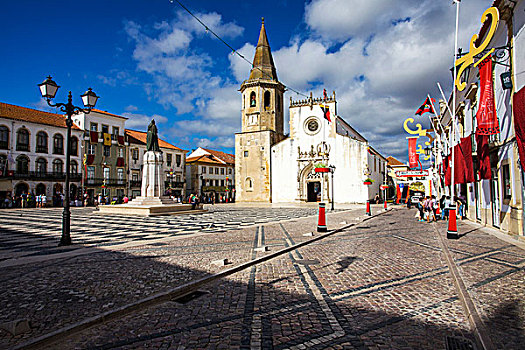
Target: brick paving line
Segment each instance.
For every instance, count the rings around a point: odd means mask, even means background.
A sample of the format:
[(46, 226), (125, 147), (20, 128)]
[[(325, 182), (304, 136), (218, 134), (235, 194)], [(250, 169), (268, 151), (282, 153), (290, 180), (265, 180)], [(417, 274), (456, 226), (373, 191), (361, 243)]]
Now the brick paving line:
[[(27, 264), (43, 262), (50, 260), (80, 256), (109, 251), (121, 251), (140, 246), (148, 245), (161, 242), (169, 242), (182, 239), (198, 237), (205, 235), (216, 234), (213, 232), (197, 232), (178, 236), (164, 237), (153, 240), (144, 240), (128, 242), (116, 245), (108, 246), (103, 246), (85, 247), (72, 250), (68, 249), (72, 246), (62, 247), (56, 247), (57, 251), (67, 249), (67, 251), (54, 254), (24, 257), (22, 254), (13, 253), (5, 260), (0, 262), (0, 268), (11, 267)], [(260, 226), (261, 224), (282, 223), (300, 219), (315, 217), (318, 214), (295, 218), (262, 223), (258, 223), (242, 226), (242, 228), (247, 228)], [(326, 215), (329, 216), (353, 211), (357, 209), (348, 209), (332, 212), (327, 212)]]
[(487, 330), (471, 297), (459, 272), (458, 268), (442, 235), (438, 230), (434, 222), (433, 221), (432, 226), (434, 233), (438, 236), (438, 240), (441, 246), (447, 262), (457, 293), (473, 332), (477, 344), (480, 349), (489, 350), (494, 350), (495, 348), (492, 342), (488, 336)]
[[(313, 238), (259, 258), (254, 259), (217, 273), (182, 285), (163, 292), (157, 293), (140, 300), (89, 318), (33, 339), (27, 341), (14, 347), (13, 349), (38, 349), (44, 346), (50, 345), (64, 337), (69, 336), (96, 325), (102, 324), (107, 321), (122, 317), (136, 311), (165, 302), (182, 297), (191, 293), (205, 285), (238, 272), (280, 256), (343, 231), (356, 228), (363, 223), (367, 221), (394, 210), (394, 208), (390, 208), (386, 210), (380, 210), (370, 216), (365, 216), (362, 221), (346, 225)], [(332, 214), (343, 213), (341, 212), (330, 213)], [(297, 219), (284, 220), (286, 221), (297, 220)], [(253, 226), (260, 226), (260, 224), (252, 225)], [(352, 209), (344, 211), (351, 211)]]

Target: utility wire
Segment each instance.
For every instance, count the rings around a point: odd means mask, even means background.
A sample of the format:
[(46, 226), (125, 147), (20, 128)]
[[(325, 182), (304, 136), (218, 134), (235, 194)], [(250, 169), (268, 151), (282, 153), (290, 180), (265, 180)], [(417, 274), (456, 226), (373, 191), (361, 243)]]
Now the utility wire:
[[(175, 1), (177, 3), (196, 20), (205, 28), (206, 32), (210, 32), (212, 34), (220, 41), (232, 51), (232, 54), (235, 54), (252, 66), (252, 68), (258, 69), (262, 74), (267, 76), (269, 78), (273, 78), (261, 69), (261, 68), (253, 66), (253, 63), (248, 60), (240, 53), (219, 36), (211, 29), (196, 16), (186, 7), (178, 0), (170, 0), (171, 4)], [(284, 84), (283, 85), (285, 88), (296, 93), (296, 94), (301, 95), (308, 98), (309, 96), (298, 91)]]

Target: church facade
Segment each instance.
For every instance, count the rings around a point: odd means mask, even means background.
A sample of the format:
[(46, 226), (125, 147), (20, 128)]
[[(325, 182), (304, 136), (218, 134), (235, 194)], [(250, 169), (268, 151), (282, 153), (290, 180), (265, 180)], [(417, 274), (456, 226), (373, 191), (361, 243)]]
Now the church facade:
[[(278, 80), (263, 21), (252, 68), (249, 78), (242, 83), (240, 90), (242, 94), (242, 131), (235, 135), (235, 150), (236, 156), (235, 175), (236, 200), (243, 202), (309, 202), (362, 203), (380, 193), (379, 187), (383, 182), (386, 171), (386, 159), (368, 145), (368, 141), (337, 114), (335, 92), (330, 96), (325, 95), (321, 98), (314, 98), (311, 93), (308, 98), (297, 101), (290, 99), (289, 116), (290, 135), (284, 135), (283, 97), (285, 88)], [(315, 172), (315, 168), (320, 165), (331, 166), (333, 173), (323, 173)], [(369, 187), (362, 182), (367, 178), (374, 180)]]

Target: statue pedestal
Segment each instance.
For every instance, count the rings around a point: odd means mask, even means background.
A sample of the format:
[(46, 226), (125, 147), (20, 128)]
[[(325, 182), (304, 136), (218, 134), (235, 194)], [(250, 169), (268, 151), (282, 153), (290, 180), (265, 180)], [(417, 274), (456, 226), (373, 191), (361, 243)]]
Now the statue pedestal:
[(164, 175), (162, 169), (163, 159), (162, 152), (151, 151), (147, 151), (144, 155), (141, 195), (131, 201), (127, 204), (100, 206), (98, 211), (102, 214), (142, 215), (146, 216), (167, 215), (204, 212), (201, 205), (197, 206), (193, 211), (191, 204), (183, 204), (177, 203), (167, 196), (164, 196)]

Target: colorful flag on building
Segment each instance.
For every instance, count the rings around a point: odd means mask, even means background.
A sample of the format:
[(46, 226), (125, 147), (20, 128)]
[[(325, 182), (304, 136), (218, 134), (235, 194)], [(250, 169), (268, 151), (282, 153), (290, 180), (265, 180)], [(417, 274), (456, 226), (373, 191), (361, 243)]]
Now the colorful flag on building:
[(408, 139), (408, 149), (409, 167), (412, 168), (416, 168), (418, 165), (418, 160), (416, 152), (416, 149), (417, 137), (411, 137), (409, 138)]
[(326, 101), (328, 97), (327, 98), (327, 94), (326, 89), (323, 89), (323, 100)]
[(514, 121), (515, 131), (519, 155), (521, 166), (522, 172), (525, 168), (525, 86), (518, 91), (513, 97)]
[[(430, 100), (428, 96), (427, 97), (425, 101), (419, 108), (416, 112), (415, 114), (420, 116), (425, 113), (428, 112), (433, 113), (431, 114), (436, 114), (433, 108)], [(435, 100), (431, 101), (434, 102), (434, 101)]]
[(330, 111), (329, 106), (325, 105), (320, 105), (321, 108), (323, 112), (324, 116), (324, 118), (331, 122), (330, 113)]
[(461, 184), (470, 183), (475, 181), (473, 169), (472, 150), (472, 141), (471, 137), (461, 138), (461, 142), (457, 144), (454, 149), (454, 184)]
[(479, 170), (478, 168), (479, 176), (479, 180), (486, 179), (491, 179), (491, 171), (489, 151), (488, 142), (488, 135), (476, 135), (477, 153), (478, 158), (479, 162)]
[(104, 140), (104, 145), (107, 146), (111, 146), (111, 135), (109, 133), (105, 133), (103, 134)]
[(476, 115), (477, 127), (476, 134), (483, 135), (492, 135), (500, 132), (499, 123), (496, 113), (494, 97), (494, 93), (492, 73), (492, 61), (490, 56), (479, 65), (480, 83), (480, 97), (479, 108)]

